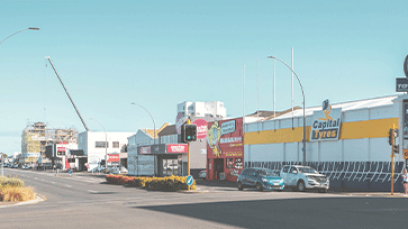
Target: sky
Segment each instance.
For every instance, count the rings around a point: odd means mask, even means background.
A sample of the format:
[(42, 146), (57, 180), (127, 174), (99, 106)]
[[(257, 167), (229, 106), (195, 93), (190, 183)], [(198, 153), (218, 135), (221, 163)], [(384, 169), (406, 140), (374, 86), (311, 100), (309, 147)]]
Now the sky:
[[(307, 107), (318, 106), (327, 98), (332, 103), (361, 100), (395, 94), (395, 78), (404, 77), (403, 62), (408, 52), (408, 1), (326, 1), (213, 1), (209, 0), (163, 1), (70, 1), (0, 0), (0, 42), (17, 31), (29, 27), (39, 27), (39, 31), (25, 30), (5, 40), (0, 47), (0, 151), (9, 154), (21, 151), (21, 133), (28, 123), (44, 122), (51, 128), (74, 128), (81, 132), (85, 130), (69, 99), (45, 57), (49, 56), (89, 129), (95, 131), (107, 130), (136, 132), (140, 128), (153, 128), (153, 123), (148, 113), (140, 107), (131, 105), (132, 101), (140, 104), (152, 114), (157, 128), (167, 122), (174, 123), (177, 113), (177, 104), (184, 101), (223, 101), (229, 118), (243, 116), (243, 78), (245, 74), (245, 110), (247, 114), (260, 110), (273, 110), (273, 61), (267, 57), (273, 55), (291, 66), (293, 49), (293, 69), (299, 77), (304, 89)], [(276, 111), (289, 109), (291, 105), (291, 71), (281, 63), (275, 62)], [(300, 87), (295, 78), (293, 94), (295, 106), (301, 106), (303, 100)]]

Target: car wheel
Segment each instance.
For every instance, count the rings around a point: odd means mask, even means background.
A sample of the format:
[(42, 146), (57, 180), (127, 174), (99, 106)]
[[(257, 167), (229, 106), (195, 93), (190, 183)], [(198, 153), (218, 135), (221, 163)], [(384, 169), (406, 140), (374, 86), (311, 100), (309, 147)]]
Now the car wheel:
[(304, 182), (302, 180), (298, 182), (297, 186), (297, 190), (300, 192), (304, 192), (306, 189)]
[(238, 190), (242, 191), (244, 188), (243, 184), (240, 182), (238, 184)]
[(263, 189), (262, 185), (259, 183), (256, 184), (256, 188), (258, 191), (262, 191)]

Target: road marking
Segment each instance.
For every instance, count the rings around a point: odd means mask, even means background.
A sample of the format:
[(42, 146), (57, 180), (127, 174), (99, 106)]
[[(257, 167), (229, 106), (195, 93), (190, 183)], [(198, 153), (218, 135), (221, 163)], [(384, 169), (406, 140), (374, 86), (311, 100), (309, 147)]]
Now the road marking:
[(65, 186), (69, 187), (73, 187), (70, 185), (65, 184)]
[(51, 182), (53, 184), (57, 184), (55, 182)]

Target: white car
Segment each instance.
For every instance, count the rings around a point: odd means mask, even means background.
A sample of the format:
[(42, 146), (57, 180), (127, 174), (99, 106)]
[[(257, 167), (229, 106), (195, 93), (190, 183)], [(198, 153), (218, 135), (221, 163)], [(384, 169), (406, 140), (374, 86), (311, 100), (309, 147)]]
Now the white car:
[(109, 173), (112, 174), (118, 174), (122, 173), (127, 174), (128, 172), (128, 171), (125, 167), (121, 165), (120, 167), (116, 166), (111, 167), (107, 167), (109, 168)]
[(313, 189), (317, 190), (320, 192), (326, 192), (329, 188), (329, 179), (324, 175), (318, 173), (315, 169), (308, 166), (292, 165), (287, 165), (282, 167), (280, 174), (284, 181), (286, 187), (290, 187), (299, 191), (302, 192)]
[(201, 170), (199, 174), (199, 178), (204, 179), (206, 179), (206, 174), (207, 176), (206, 170)]

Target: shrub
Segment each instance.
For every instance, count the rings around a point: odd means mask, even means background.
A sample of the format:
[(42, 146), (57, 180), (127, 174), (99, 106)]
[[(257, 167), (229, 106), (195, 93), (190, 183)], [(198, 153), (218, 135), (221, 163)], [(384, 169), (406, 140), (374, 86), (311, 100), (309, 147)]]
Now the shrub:
[(5, 185), (14, 186), (18, 186), (23, 187), (24, 185), (24, 181), (16, 177), (13, 177), (9, 178), (11, 177), (0, 176), (0, 186), (7, 186)]
[[(147, 190), (164, 191), (173, 191), (188, 190), (188, 186), (186, 183), (186, 177), (172, 175), (167, 177), (134, 177), (119, 175), (106, 175), (105, 177), (108, 183), (113, 184), (119, 184), (136, 187), (142, 188), (146, 188)], [(192, 186), (191, 184), (190, 190), (197, 190), (196, 184), (195, 180)]]
[(11, 201), (12, 202), (18, 202), (31, 200), (35, 199), (35, 194), (31, 188), (32, 187), (24, 187), (12, 186), (8, 185), (6, 186), (2, 186), (0, 189), (0, 201), (7, 202)]

